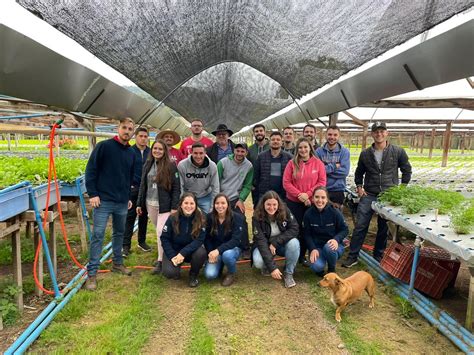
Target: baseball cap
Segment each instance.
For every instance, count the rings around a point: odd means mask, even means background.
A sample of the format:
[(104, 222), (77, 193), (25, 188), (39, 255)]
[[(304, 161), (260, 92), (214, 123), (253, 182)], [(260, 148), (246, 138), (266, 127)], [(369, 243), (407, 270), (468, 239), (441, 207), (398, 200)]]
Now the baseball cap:
[(248, 145), (245, 143), (237, 143), (234, 145), (234, 149), (237, 148), (243, 148), (248, 151)]
[(378, 129), (382, 129), (387, 130), (387, 127), (385, 123), (383, 122), (377, 121), (372, 125), (371, 130), (372, 132), (376, 131)]

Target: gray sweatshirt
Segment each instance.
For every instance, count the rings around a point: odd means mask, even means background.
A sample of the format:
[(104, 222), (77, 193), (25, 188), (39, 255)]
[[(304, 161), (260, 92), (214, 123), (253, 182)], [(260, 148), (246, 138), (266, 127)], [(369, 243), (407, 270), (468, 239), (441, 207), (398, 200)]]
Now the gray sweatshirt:
[(216, 164), (206, 156), (204, 159), (204, 163), (199, 167), (194, 164), (192, 160), (191, 154), (189, 157), (181, 161), (178, 165), (178, 171), (180, 176), (181, 188), (181, 192), (191, 192), (195, 194), (197, 198), (205, 197), (210, 194), (212, 201), (219, 192), (219, 182)]
[(244, 202), (250, 193), (251, 191), (253, 180), (253, 167), (251, 163), (247, 158), (242, 163), (238, 164), (235, 160), (233, 155), (229, 155), (218, 162), (217, 167), (220, 184), (220, 190), (228, 196), (230, 201), (236, 200), (237, 198)]

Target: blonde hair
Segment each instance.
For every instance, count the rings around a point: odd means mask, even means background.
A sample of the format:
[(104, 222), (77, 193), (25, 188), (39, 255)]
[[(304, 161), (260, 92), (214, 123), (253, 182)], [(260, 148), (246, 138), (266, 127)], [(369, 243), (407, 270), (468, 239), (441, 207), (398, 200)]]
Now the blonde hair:
[(311, 143), (308, 138), (302, 137), (297, 140), (295, 147), (295, 153), (293, 158), (292, 159), (294, 166), (293, 174), (293, 178), (296, 178), (299, 170), (300, 168), (300, 161), (301, 159), (299, 153), (299, 147), (301, 143), (305, 142), (309, 145), (310, 151), (309, 158), (314, 157), (315, 155)]

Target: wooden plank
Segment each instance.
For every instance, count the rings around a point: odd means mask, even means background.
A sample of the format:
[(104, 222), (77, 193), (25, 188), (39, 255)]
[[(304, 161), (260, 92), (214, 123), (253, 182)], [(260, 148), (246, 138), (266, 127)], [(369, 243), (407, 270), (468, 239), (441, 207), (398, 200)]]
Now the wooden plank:
[(379, 100), (360, 105), (360, 107), (392, 108), (461, 108), (465, 109), (474, 110), (474, 99), (470, 98), (444, 98), (440, 99), (403, 99), (383, 100)]
[(0, 230), (0, 239), (10, 235), (11, 234), (21, 229), (21, 224), (20, 222), (16, 222), (12, 224), (6, 223), (7, 227), (6, 228), (2, 228), (2, 230)]
[(425, 135), (423, 131), (422, 133), (420, 133), (421, 138), (420, 147), (420, 153), (423, 154), (424, 147), (424, 143)]
[(452, 123), (451, 122), (446, 124), (446, 130), (444, 135), (443, 144), (443, 151), (442, 162), (441, 167), (446, 167), (447, 165), (449, 149), (450, 149)]
[(434, 147), (435, 137), (436, 129), (433, 128), (431, 132), (431, 136), (429, 150), (429, 158), (432, 158), (433, 149)]
[(367, 125), (365, 126), (364, 126), (363, 130), (362, 145), (362, 149), (366, 149), (367, 145), (367, 141), (368, 129)]
[(55, 228), (55, 221), (48, 223), (49, 227), (49, 235), (48, 244), (51, 258), (53, 265), (53, 269), (56, 276), (57, 274), (57, 246)]
[[(12, 248), (13, 270), (13, 276), (15, 285), (19, 288), (20, 292), (15, 296), (17, 306), (20, 311), (23, 311), (24, 302), (23, 300), (22, 277), (21, 247), (21, 236), (19, 228), (12, 235)], [(19, 225), (19, 219), (17, 216), (15, 223)]]

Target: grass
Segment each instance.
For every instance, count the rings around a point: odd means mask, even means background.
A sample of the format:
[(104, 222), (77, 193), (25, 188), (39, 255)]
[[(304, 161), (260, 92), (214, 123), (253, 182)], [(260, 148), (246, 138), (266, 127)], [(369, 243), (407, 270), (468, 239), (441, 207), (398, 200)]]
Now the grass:
[(211, 354), (215, 353), (215, 343), (214, 339), (206, 325), (205, 320), (210, 314), (219, 312), (219, 306), (212, 298), (212, 285), (205, 283), (200, 285), (197, 291), (197, 299), (194, 307), (193, 316), (191, 327), (191, 339), (187, 346), (186, 351), (187, 354)]
[[(109, 275), (99, 282), (99, 289), (95, 292), (82, 291), (78, 293), (43, 334), (38, 343), (41, 347), (46, 346), (48, 350), (60, 354), (64, 354), (70, 352), (73, 343), (75, 353), (117, 353), (138, 354), (153, 332), (157, 324), (162, 318), (159, 310), (154, 307), (163, 290), (163, 280), (148, 273), (141, 273), (139, 281), (129, 280), (124, 276)], [(82, 322), (76, 322), (81, 318)]]

